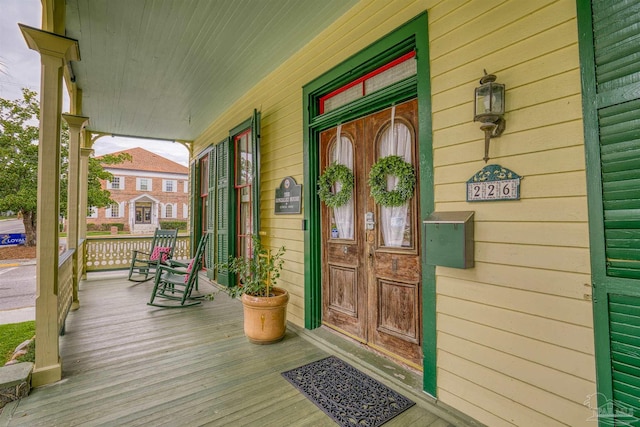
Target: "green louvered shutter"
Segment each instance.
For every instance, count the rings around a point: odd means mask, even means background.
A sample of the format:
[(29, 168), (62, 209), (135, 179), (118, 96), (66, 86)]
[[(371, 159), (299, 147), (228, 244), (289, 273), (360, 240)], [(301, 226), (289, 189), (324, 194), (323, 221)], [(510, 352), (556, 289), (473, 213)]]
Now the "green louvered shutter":
[(258, 235), (260, 228), (260, 183), (261, 179), (260, 172), (260, 112), (254, 109), (252, 120), (252, 130), (251, 134), (252, 136), (251, 147), (254, 158), (253, 165), (253, 174), (254, 178), (252, 184), (252, 196), (253, 204), (252, 208), (253, 212), (253, 233)]
[(634, 415), (630, 418), (625, 417), (628, 413), (640, 415), (640, 365), (638, 361), (640, 353), (640, 297), (625, 295), (610, 294), (608, 299), (609, 311), (610, 342), (611, 362), (612, 399), (618, 409), (624, 410), (625, 419), (621, 417), (619, 421), (635, 421), (630, 424), (621, 423), (620, 425), (638, 425), (640, 418)]
[(197, 193), (198, 192), (196, 183), (199, 176), (199, 170), (198, 161), (196, 160), (191, 163), (190, 172), (189, 190), (190, 192), (190, 209), (189, 216), (190, 222), (189, 226), (190, 234), (190, 248), (189, 252), (191, 257), (194, 255), (197, 244), (193, 241), (195, 240), (198, 221), (197, 222), (198, 214), (198, 203), (199, 197)]
[(640, 0), (593, 1), (597, 97), (597, 103), (600, 133), (600, 140), (607, 276), (640, 279)]
[(591, 239), (595, 342), (600, 418), (600, 425), (638, 425), (640, 421), (640, 137), (640, 0), (592, 0), (589, 14), (589, 2), (579, 2), (585, 124)]
[(212, 236), (215, 236), (216, 228), (215, 208), (216, 194), (216, 146), (208, 153), (208, 189), (207, 204), (207, 232), (209, 235), (209, 239), (207, 243), (207, 247), (205, 251), (206, 255), (207, 277), (212, 280), (215, 279), (215, 260), (214, 255), (216, 243)]
[[(234, 254), (234, 228), (235, 208), (233, 186), (233, 168), (232, 164), (233, 156), (232, 142), (230, 138), (217, 145), (216, 150), (216, 202), (215, 206), (216, 248), (216, 263), (224, 263), (228, 261), (230, 255)], [(218, 269), (217, 276), (217, 282), (223, 285), (229, 286), (235, 283), (234, 277), (228, 270), (222, 269)]]

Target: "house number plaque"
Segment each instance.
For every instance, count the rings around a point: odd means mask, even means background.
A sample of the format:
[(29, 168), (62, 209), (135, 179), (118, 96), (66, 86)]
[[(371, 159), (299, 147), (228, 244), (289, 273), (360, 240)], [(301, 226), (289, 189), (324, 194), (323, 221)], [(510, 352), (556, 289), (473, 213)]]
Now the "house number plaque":
[(514, 172), (499, 165), (495, 164), (486, 166), (467, 181), (467, 202), (488, 201), (511, 200), (520, 200), (520, 185), (521, 177)]

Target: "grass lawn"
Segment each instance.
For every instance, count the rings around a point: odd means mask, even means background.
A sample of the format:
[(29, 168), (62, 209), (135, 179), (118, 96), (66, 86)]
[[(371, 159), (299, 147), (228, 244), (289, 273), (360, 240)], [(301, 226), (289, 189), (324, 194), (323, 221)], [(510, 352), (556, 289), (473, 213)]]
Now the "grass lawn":
[[(35, 321), (29, 321), (25, 322), (0, 325), (0, 366), (4, 365), (11, 357), (16, 347), (23, 342), (32, 338), (35, 334)], [(34, 361), (33, 346), (31, 346), (31, 352), (19, 359), (22, 361)]]

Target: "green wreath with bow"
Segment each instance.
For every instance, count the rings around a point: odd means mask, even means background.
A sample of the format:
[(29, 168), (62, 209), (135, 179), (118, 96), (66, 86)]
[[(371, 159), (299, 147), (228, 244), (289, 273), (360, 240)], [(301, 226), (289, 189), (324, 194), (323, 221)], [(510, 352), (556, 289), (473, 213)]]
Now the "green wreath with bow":
[[(382, 206), (389, 207), (395, 207), (404, 205), (413, 195), (416, 182), (416, 177), (414, 168), (412, 164), (407, 162), (401, 157), (396, 155), (382, 157), (372, 166), (369, 175), (370, 194), (376, 203)], [(387, 175), (395, 176), (399, 179), (395, 188), (391, 191), (387, 190)]]
[[(354, 176), (352, 171), (345, 165), (334, 162), (328, 166), (319, 178), (318, 183), (318, 195), (320, 200), (324, 202), (326, 206), (333, 208), (339, 207), (345, 205), (352, 197), (352, 192), (354, 185)], [(342, 186), (341, 190), (335, 193), (331, 190), (335, 182), (340, 182)]]

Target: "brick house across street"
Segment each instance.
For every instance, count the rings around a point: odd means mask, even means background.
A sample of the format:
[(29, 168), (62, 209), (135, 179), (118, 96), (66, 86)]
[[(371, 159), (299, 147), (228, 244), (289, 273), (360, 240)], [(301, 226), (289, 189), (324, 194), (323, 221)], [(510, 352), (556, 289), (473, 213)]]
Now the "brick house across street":
[(111, 197), (116, 203), (104, 208), (90, 208), (90, 214), (87, 218), (87, 224), (103, 225), (108, 224), (116, 225), (121, 224), (123, 229), (134, 234), (147, 234), (159, 227), (161, 221), (176, 221), (188, 223), (188, 204), (189, 199), (188, 168), (161, 156), (138, 147), (111, 154), (130, 154), (133, 160), (114, 165), (104, 165), (105, 169), (114, 175), (110, 182), (104, 181), (102, 186), (110, 191)]

